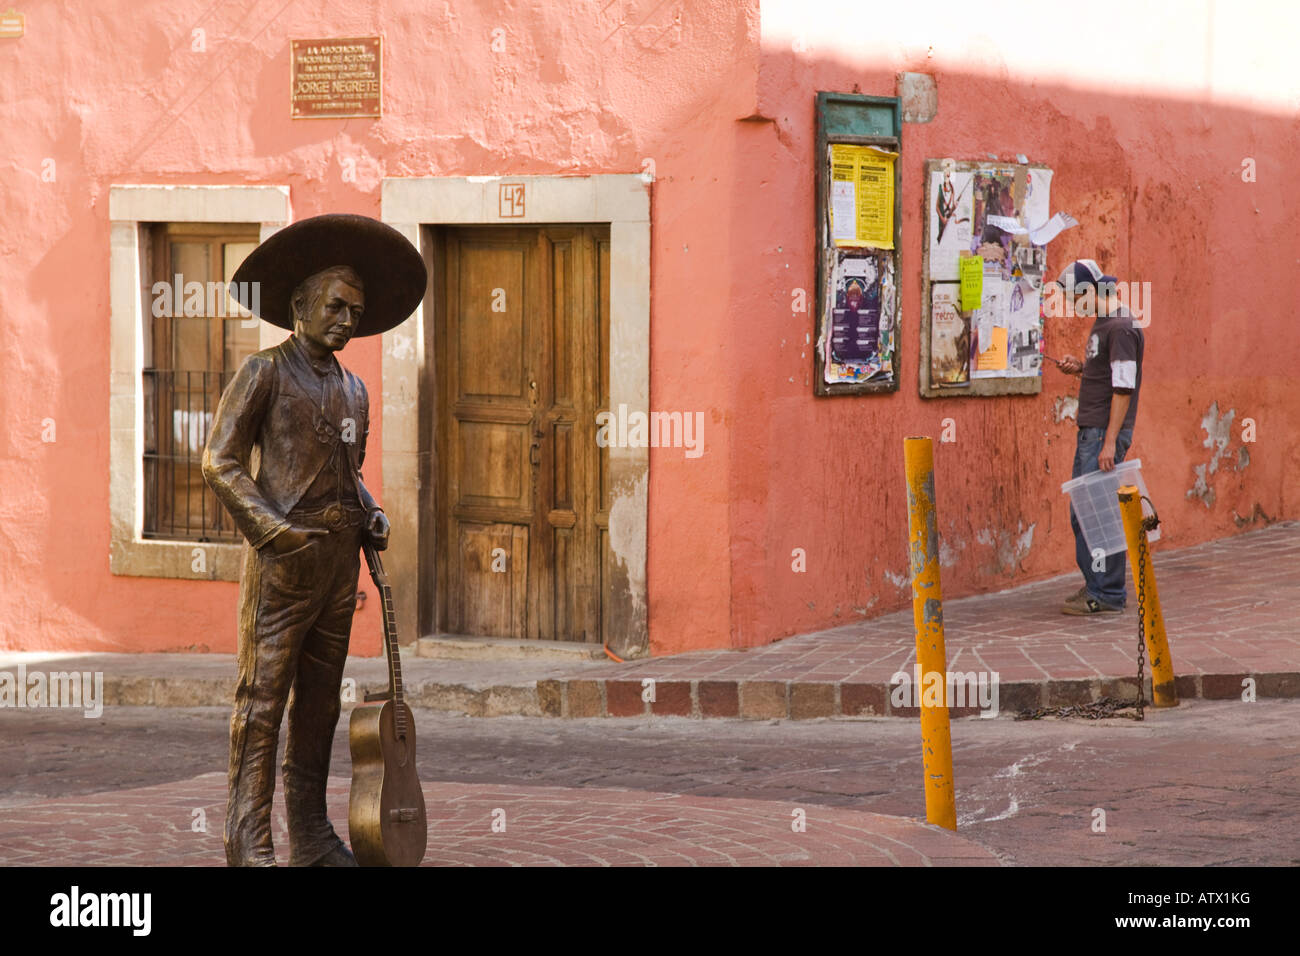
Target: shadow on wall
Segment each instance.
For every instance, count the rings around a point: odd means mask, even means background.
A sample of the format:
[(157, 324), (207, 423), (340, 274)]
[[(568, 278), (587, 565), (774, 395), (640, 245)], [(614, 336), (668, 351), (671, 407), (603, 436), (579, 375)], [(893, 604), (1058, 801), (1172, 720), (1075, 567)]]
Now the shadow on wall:
[[(728, 338), (739, 350), (731, 407), (737, 410), (730, 434), (731, 646), (750, 646), (903, 608), (910, 602), (902, 438), (916, 433), (934, 436), (944, 593), (955, 598), (1074, 571), (1074, 544), (1061, 483), (1071, 477), (1078, 381), (1048, 365), (1039, 396), (921, 399), (917, 388), (925, 159), (1014, 159), (1019, 153), (1053, 168), (1052, 209), (1070, 211), (1081, 223), (1048, 245), (1048, 276), (1075, 258), (1093, 258), (1119, 278), (1151, 282), (1151, 316), (1133, 450), (1164, 521), (1166, 549), (1226, 535), (1259, 521), (1297, 516), (1285, 493), (1300, 461), (1298, 425), (1286, 415), (1300, 344), (1291, 329), (1292, 297), (1277, 295), (1277, 276), (1293, 273), (1300, 246), (1291, 224), (1300, 212), (1300, 193), (1277, 189), (1300, 142), (1294, 118), (1219, 105), (1031, 83), (960, 72), (937, 72), (938, 113), (930, 123), (905, 123), (902, 135), (902, 386), (895, 394), (816, 399), (812, 394), (814, 316), (791, 312), (792, 290), (802, 286), (814, 303), (815, 94), (819, 89), (895, 96), (895, 74), (781, 50), (764, 52), (756, 106), (735, 128), (738, 173), (730, 212), (733, 247)], [(1047, 319), (1046, 352), (1083, 356), (1091, 318)], [(792, 571), (792, 549), (806, 553), (806, 573)], [(924, 56), (904, 69), (927, 70)]]

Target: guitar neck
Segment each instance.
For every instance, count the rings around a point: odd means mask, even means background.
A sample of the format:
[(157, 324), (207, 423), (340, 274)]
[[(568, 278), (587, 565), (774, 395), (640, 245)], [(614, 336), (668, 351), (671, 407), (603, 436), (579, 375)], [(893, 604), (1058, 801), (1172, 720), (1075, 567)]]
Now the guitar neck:
[(391, 589), (378, 554), (371, 545), (364, 548), (372, 578), (379, 592), (382, 602), (385, 646), (389, 673), (389, 695), (394, 704), (393, 712), (398, 736), (403, 737), (406, 731), (405, 718), (405, 708), (401, 706), (403, 699), (403, 684), (401, 670), (400, 651)]
[(386, 650), (388, 661), (390, 692), (395, 701), (401, 701), (403, 692), (399, 646), (397, 638), (395, 616), (390, 586), (385, 584), (380, 587), (384, 609), (384, 627)]

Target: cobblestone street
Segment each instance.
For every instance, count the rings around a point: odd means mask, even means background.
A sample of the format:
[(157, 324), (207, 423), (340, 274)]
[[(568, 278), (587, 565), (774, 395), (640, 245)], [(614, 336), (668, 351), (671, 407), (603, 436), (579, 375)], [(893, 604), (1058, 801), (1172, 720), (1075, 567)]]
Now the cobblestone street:
[[(417, 712), (421, 768), (432, 829), (426, 864), (556, 863), (961, 863), (1153, 865), (1300, 864), (1300, 769), (1295, 760), (1298, 703), (1262, 700), (1255, 703), (1188, 701), (1175, 710), (1149, 711), (1146, 723), (957, 719), (953, 731), (959, 829), (956, 837), (916, 823), (923, 818), (919, 732), (915, 721), (882, 718), (853, 721), (696, 721), (675, 718), (560, 721), (514, 717), (486, 720)], [(67, 712), (0, 712), (0, 764), (7, 768), (0, 803), (0, 863), (220, 863), (227, 713), (219, 708), (112, 708), (98, 721)], [(341, 830), (346, 823), (347, 729), (343, 722), (336, 737), (330, 811)], [(492, 833), (492, 809), (505, 810), (507, 833)], [(789, 826), (797, 809), (806, 811), (807, 832), (794, 833)], [(203, 809), (208, 833), (191, 832), (194, 810)], [(1093, 832), (1096, 809), (1105, 810), (1105, 833)]]

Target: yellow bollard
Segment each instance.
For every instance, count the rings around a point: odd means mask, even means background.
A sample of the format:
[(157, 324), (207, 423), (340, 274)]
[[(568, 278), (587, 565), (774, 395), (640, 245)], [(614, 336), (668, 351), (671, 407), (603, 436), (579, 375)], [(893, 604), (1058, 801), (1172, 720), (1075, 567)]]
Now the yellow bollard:
[[(1152, 556), (1147, 546), (1147, 535), (1144, 527), (1139, 489), (1128, 484), (1119, 488), (1117, 493), (1126, 536), (1128, 554), (1133, 573), (1135, 587), (1143, 596), (1145, 646), (1152, 673), (1153, 704), (1157, 707), (1178, 706), (1174, 675), (1157, 588)], [(1140, 573), (1140, 550), (1146, 551), (1145, 563)]]
[[(907, 437), (904, 441), (910, 530), (909, 547), (917, 654), (922, 682), (912, 690), (921, 697), (920, 713), (927, 822), (956, 831), (956, 818), (949, 713), (946, 700), (947, 684), (933, 466), (933, 445), (930, 437)], [(941, 684), (939, 707), (933, 705), (934, 693), (925, 694), (927, 686), (933, 687), (936, 673)]]

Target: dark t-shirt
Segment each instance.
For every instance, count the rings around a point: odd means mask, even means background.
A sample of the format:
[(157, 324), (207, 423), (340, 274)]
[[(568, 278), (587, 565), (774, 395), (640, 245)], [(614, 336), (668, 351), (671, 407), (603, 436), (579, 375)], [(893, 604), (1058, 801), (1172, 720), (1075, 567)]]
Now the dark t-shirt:
[(1142, 363), (1144, 348), (1143, 330), (1134, 326), (1132, 314), (1121, 305), (1114, 315), (1098, 318), (1091, 331), (1087, 344), (1079, 394), (1078, 427), (1108, 427), (1112, 393), (1131, 391), (1132, 397), (1122, 428), (1131, 429), (1135, 421), (1142, 378)]

